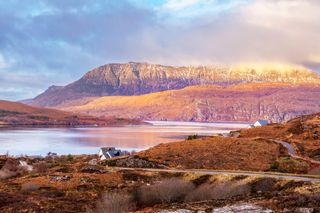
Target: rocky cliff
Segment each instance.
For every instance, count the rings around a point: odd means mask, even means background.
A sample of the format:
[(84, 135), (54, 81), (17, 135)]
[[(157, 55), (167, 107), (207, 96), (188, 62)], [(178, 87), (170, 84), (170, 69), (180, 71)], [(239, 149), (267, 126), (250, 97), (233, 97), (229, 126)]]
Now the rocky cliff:
[(300, 115), (320, 112), (320, 85), (304, 84), (298, 84), (294, 85), (287, 83), (254, 83), (229, 86), (217, 86), (211, 85), (193, 86), (178, 90), (173, 90), (137, 96), (108, 96), (91, 100), (84, 104), (74, 104), (64, 108), (66, 110), (97, 115), (112, 115), (120, 117), (141, 119), (148, 120), (170, 120), (211, 122), (218, 121), (246, 121), (250, 122), (259, 119), (267, 119), (276, 122), (281, 122), (286, 121)]
[(127, 96), (138, 95), (174, 89), (180, 89), (188, 86), (209, 84), (218, 85), (232, 85), (241, 83), (260, 82), (270, 82), (303, 83), (320, 82), (320, 77), (315, 73), (303, 68), (296, 68), (285, 66), (272, 66), (252, 67), (248, 66), (224, 67), (213, 66), (181, 67), (166, 66), (144, 63), (131, 63), (121, 64), (109, 64), (99, 67), (88, 72), (80, 79), (68, 85), (60, 87), (56, 86), (52, 86), (47, 90), (35, 98), (26, 102), (33, 105), (55, 107), (61, 105), (67, 105), (71, 101), (74, 103), (82, 104), (97, 97), (108, 96)]

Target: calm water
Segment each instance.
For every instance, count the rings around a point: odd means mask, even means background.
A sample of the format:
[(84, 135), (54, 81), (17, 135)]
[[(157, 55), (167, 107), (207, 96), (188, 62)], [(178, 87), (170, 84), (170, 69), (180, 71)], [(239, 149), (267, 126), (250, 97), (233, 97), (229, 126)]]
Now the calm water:
[(156, 145), (160, 143), (165, 143), (175, 141), (186, 138), (187, 135), (195, 134), (202, 135), (211, 135), (219, 133), (225, 133), (229, 131), (246, 127), (248, 124), (222, 123), (208, 123), (186, 122), (173, 122), (151, 121), (152, 125), (95, 128), (76, 128), (26, 129), (0, 130), (0, 154), (4, 154), (8, 152), (11, 155), (18, 155), (22, 154), (31, 155), (46, 155), (49, 151), (61, 154), (87, 154), (96, 153), (100, 147), (107, 146), (111, 146), (126, 150), (134, 150), (139, 151)]

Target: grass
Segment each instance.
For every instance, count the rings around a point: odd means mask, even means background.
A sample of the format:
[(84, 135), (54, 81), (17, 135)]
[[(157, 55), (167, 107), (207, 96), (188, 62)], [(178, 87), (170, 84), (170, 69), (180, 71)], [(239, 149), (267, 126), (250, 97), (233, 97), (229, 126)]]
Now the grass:
[[(318, 181), (320, 181), (320, 175), (303, 174), (287, 173), (274, 172), (270, 172), (243, 170), (218, 170), (198, 169), (188, 169), (182, 170), (176, 169), (172, 168), (174, 169), (169, 169), (170, 171), (168, 172), (179, 173), (184, 173), (191, 176), (197, 175), (202, 176), (200, 175), (205, 175), (211, 172), (222, 173), (220, 174), (208, 174), (211, 175), (224, 175), (224, 173), (228, 173), (225, 175), (239, 175), (237, 174), (244, 175), (249, 174), (253, 176), (256, 174), (259, 175), (271, 175), (284, 177), (288, 176), (306, 178), (313, 178), (317, 180)], [(148, 171), (148, 170), (149, 169), (137, 168), (129, 168), (117, 167), (113, 167), (111, 168), (106, 168), (112, 171), (127, 170), (144, 171)], [(161, 172), (162, 169), (161, 169), (157, 169), (154, 171)], [(163, 168), (163, 172), (167, 172), (168, 170)], [(150, 171), (153, 171), (151, 170), (153, 169), (149, 170)], [(231, 174), (234, 173), (236, 174)]]

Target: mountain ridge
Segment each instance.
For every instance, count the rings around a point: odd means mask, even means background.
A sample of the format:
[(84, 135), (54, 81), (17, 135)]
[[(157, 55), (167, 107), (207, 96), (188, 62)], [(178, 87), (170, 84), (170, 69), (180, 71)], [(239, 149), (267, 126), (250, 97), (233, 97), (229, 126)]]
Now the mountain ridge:
[(25, 103), (38, 106), (53, 107), (66, 104), (70, 101), (102, 97), (103, 96), (126, 96), (139, 95), (169, 90), (180, 89), (190, 86), (207, 84), (216, 85), (230, 85), (257, 82), (283, 82), (295, 84), (300, 83), (309, 83), (320, 82), (320, 77), (317, 73), (302, 67), (280, 66), (273, 65), (256, 67), (244, 66), (234, 66), (230, 67), (218, 66), (167, 66), (155, 64), (132, 62), (122, 64), (118, 63), (107, 64), (94, 69), (86, 73), (83, 77), (76, 81), (65, 86), (51, 86), (45, 92), (30, 100), (25, 101)]

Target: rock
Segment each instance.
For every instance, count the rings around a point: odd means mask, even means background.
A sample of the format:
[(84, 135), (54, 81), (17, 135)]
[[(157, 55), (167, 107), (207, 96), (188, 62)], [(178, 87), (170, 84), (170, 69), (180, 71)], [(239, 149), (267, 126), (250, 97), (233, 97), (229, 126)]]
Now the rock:
[(296, 213), (313, 213), (314, 211), (314, 209), (312, 208), (298, 208), (293, 211)]
[(97, 159), (91, 159), (88, 163), (89, 165), (93, 165), (93, 166), (97, 165)]
[(27, 165), (29, 164), (25, 161), (21, 160), (19, 160), (19, 164), (21, 168), (22, 168), (26, 171), (30, 171), (29, 172), (33, 170), (33, 167), (31, 165)]
[(191, 210), (183, 209), (180, 209), (176, 210), (164, 210), (157, 212), (160, 213), (192, 213), (192, 211)]
[(240, 204), (237, 204), (220, 208), (214, 208), (212, 211), (212, 213), (273, 213), (273, 211), (257, 205), (248, 203), (244, 203)]
[(90, 165), (88, 165), (86, 166), (82, 168), (81, 168), (80, 172), (87, 173), (94, 173), (101, 174), (106, 173), (106, 171), (102, 169), (98, 166)]
[(63, 175), (65, 176), (51, 176), (50, 179), (52, 181), (62, 182), (63, 181), (67, 181), (71, 179), (71, 177), (67, 175)]
[(106, 161), (107, 165), (112, 166), (122, 167), (135, 168), (165, 168), (167, 167), (161, 164), (149, 161), (145, 159), (143, 159), (137, 156), (129, 156), (129, 157), (117, 159), (113, 159), (109, 160)]

